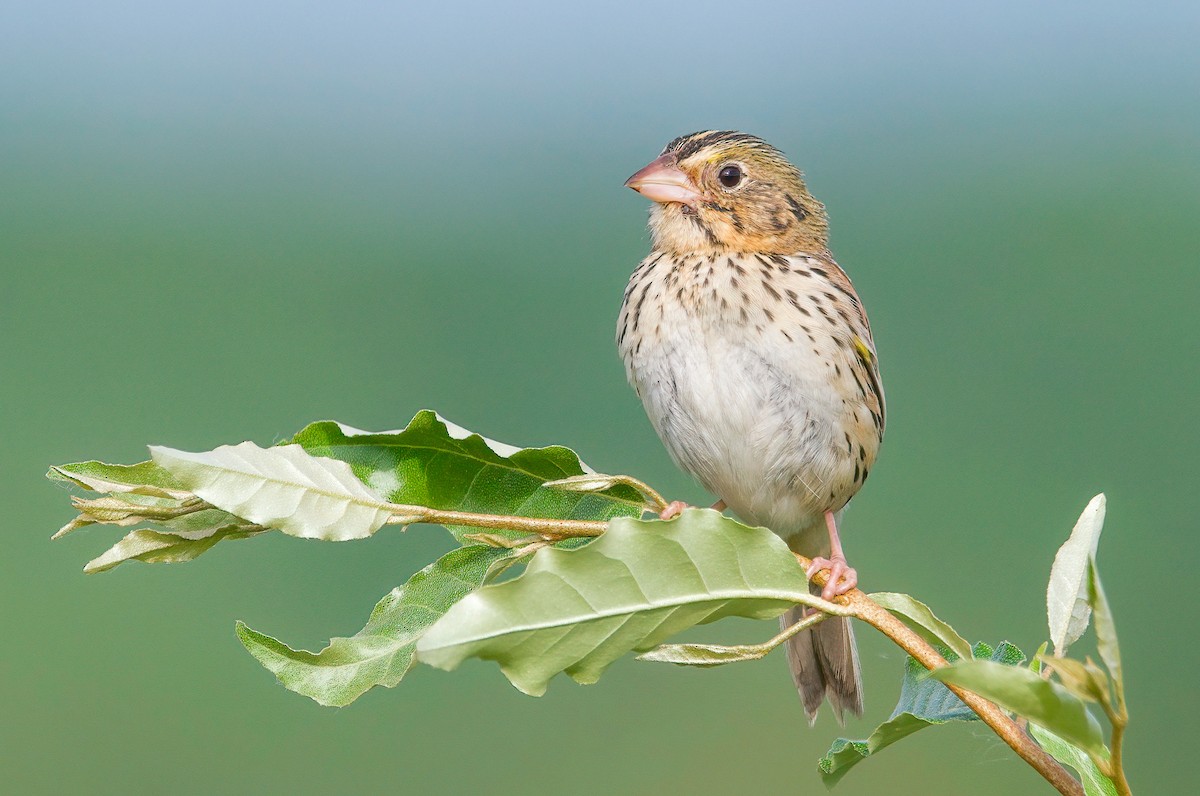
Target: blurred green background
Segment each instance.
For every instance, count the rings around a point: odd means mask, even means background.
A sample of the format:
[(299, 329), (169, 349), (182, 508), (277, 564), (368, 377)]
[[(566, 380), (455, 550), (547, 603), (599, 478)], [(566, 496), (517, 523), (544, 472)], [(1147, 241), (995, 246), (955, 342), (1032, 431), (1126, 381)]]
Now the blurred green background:
[[(1044, 637), (1044, 586), (1054, 553), (1091, 495), (1106, 491), (1110, 516), (1099, 556), (1123, 641), (1132, 714), (1127, 765), (1138, 793), (1185, 793), (1200, 771), (1178, 742), (1200, 733), (1194, 680), (1196, 600), (1197, 303), (1200, 298), (1200, 6), (1185, 3), (605, 4), (586, 11), (550, 4), (501, 9), (491, 4), (5, 3), (0, 9), (0, 392), (5, 541), (0, 563), (0, 769), (8, 793), (180, 793), (257, 792), (527, 793), (822, 792), (813, 764), (839, 730), (827, 715), (810, 731), (780, 658), (703, 672), (623, 660), (594, 688), (559, 679), (542, 700), (520, 696), (492, 665), (476, 662), (451, 675), (426, 669), (345, 709), (327, 710), (281, 688), (235, 641), (234, 618), (308, 649), (358, 629), (377, 599), (448, 545), (431, 527), (335, 546), (276, 536), (221, 547), (188, 566), (131, 566), (85, 578), (80, 567), (117, 537), (99, 528), (51, 545), (48, 536), (70, 517), (66, 492), (41, 479), (48, 464), (91, 458), (137, 462), (150, 442), (197, 450), (246, 439), (269, 444), (322, 417), (374, 429), (399, 427), (424, 406), (494, 438), (518, 444), (570, 444), (596, 469), (636, 473), (677, 499), (710, 500), (670, 463), (627, 385), (611, 339), (622, 287), (647, 246), (645, 202), (620, 184), (676, 134), (712, 127), (754, 131), (792, 155), (832, 214), (833, 249), (871, 310), (889, 401), (889, 433), (871, 481), (847, 515), (844, 539), (867, 589), (913, 591), (971, 639), (1011, 640), (1031, 652)], [(838, 793), (1029, 793), (1049, 790), (983, 727), (958, 725), (922, 733), (851, 773)], [(861, 738), (895, 704), (902, 658), (883, 638), (860, 630), (869, 712), (847, 732)], [(746, 623), (731, 630), (748, 641), (767, 637), (772, 628)]]

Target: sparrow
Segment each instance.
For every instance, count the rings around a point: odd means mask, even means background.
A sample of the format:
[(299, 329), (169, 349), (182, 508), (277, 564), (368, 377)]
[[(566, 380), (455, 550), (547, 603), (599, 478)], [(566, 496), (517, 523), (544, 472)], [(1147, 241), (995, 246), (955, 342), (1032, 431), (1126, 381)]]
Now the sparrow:
[[(813, 559), (808, 578), (823, 568), (831, 571), (821, 595), (829, 601), (857, 586), (857, 573), (847, 565), (838, 530), (842, 510), (863, 485), (876, 461), (885, 425), (884, 398), (876, 350), (866, 312), (848, 277), (828, 249), (828, 220), (825, 207), (810, 194), (798, 169), (777, 149), (757, 137), (736, 131), (703, 131), (673, 139), (657, 158), (624, 183), (652, 201), (649, 224), (653, 250), (630, 275), (618, 321), (617, 343), (630, 382), (643, 402), (649, 419), (674, 461), (720, 499), (713, 508), (729, 510), (746, 522), (771, 528), (795, 551)], [(863, 704), (861, 672), (849, 619), (832, 617), (788, 640), (788, 661), (811, 725), (826, 697), (840, 723), (845, 709), (861, 716)], [(799, 606), (780, 618), (784, 628), (804, 617)], [(662, 513), (663, 520), (677, 515), (684, 505), (675, 502)]]

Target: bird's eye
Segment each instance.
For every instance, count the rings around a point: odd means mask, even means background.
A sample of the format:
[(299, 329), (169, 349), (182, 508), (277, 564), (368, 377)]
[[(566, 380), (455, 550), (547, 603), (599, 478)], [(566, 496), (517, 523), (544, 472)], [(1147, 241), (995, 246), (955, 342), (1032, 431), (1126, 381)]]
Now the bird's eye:
[(733, 164), (722, 167), (718, 173), (718, 180), (725, 188), (735, 188), (740, 184), (743, 178), (743, 173), (741, 168)]

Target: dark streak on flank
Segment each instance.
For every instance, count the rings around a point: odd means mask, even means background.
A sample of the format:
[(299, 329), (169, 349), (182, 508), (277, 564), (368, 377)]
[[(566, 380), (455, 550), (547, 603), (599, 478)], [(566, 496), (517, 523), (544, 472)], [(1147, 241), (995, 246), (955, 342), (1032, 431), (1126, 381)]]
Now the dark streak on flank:
[(877, 427), (882, 431), (885, 418), (885, 411), (884, 399), (877, 366), (874, 360), (874, 355), (869, 362), (862, 350), (855, 346), (857, 356), (864, 369), (871, 386), (871, 392), (879, 403), (879, 413), (872, 412)]
[(858, 375), (855, 368), (851, 367), (849, 370), (858, 388), (859, 394), (864, 396), (867, 395), (866, 389), (864, 388), (863, 384)]
[(641, 317), (641, 311), (646, 299), (653, 280), (647, 280), (636, 305), (633, 312), (633, 331), (637, 332)]
[(860, 307), (860, 303), (858, 298), (851, 290), (847, 290), (846, 288), (835, 282), (831, 282), (831, 285), (846, 296), (856, 308)]

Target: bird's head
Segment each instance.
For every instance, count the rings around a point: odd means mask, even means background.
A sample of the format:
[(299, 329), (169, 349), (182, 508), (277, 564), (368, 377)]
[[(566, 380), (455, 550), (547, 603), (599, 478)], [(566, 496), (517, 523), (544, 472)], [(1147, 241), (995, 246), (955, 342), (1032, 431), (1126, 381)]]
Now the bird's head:
[(655, 247), (678, 254), (715, 253), (730, 251), (788, 254), (826, 251), (828, 242), (826, 208), (809, 194), (800, 172), (779, 151), (758, 137), (734, 131), (703, 131), (677, 138), (669, 143), (658, 158), (629, 178), (625, 184), (655, 202), (649, 224)]

